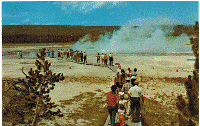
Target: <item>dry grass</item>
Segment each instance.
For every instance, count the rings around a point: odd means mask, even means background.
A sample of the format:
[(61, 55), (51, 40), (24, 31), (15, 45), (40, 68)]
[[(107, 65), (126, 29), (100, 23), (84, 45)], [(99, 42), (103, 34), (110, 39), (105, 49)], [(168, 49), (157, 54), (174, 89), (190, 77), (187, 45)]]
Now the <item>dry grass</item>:
[[(104, 98), (102, 98), (106, 96), (105, 95), (104, 93), (101, 93), (101, 96), (97, 97), (95, 92), (87, 92), (85, 93), (81, 93), (80, 95), (74, 96), (72, 99), (59, 101), (61, 102), (61, 106), (64, 107), (67, 105), (77, 104), (80, 102), (81, 102), (80, 107), (77, 109), (73, 111), (75, 112), (67, 114), (68, 119), (73, 120), (74, 120), (77, 125), (77, 120), (80, 119), (87, 120), (86, 124), (84, 125), (93, 126), (99, 126), (104, 124), (105, 120), (106, 119), (108, 114), (107, 109), (105, 105), (106, 103)], [(84, 98), (84, 102), (83, 100)]]
[(176, 126), (180, 125), (178, 123), (178, 115), (173, 111), (171, 109), (161, 105), (155, 101), (149, 99), (145, 99), (144, 104), (142, 107), (142, 109), (143, 123), (144, 126)]
[(65, 76), (66, 80), (72, 82), (77, 82), (78, 81), (79, 82), (93, 84), (109, 84), (112, 80), (113, 79), (106, 77), (108, 78), (103, 78), (96, 76), (83, 76), (79, 77), (71, 76)]
[[(69, 105), (74, 105), (79, 104), (79, 105), (78, 109), (74, 109), (74, 112), (68, 113), (64, 115), (70, 120), (74, 120), (75, 123), (79, 123), (77, 121), (80, 119), (87, 120), (87, 122), (85, 122), (85, 125), (92, 126), (98, 126), (103, 125), (107, 117), (108, 113), (106, 106), (107, 106), (105, 99), (105, 92), (104, 92), (100, 89), (96, 90), (95, 89), (95, 92), (86, 92), (73, 97), (72, 99), (58, 101), (61, 103), (59, 107), (64, 108)], [(147, 99), (145, 99), (145, 101), (143, 105), (142, 104), (143, 125), (154, 126), (158, 126), (162, 125), (169, 126), (178, 125), (178, 116), (175, 111), (173, 111), (165, 106), (164, 106), (153, 100)], [(91, 76), (91, 77), (86, 76), (78, 77), (70, 76), (66, 76), (66, 79), (71, 82), (74, 82), (79, 81), (83, 83), (87, 83), (92, 84), (96, 83), (103, 84), (107, 84), (113, 80), (110, 78), (103, 78)], [(186, 78), (159, 78), (160, 81), (175, 82), (183, 83), (185, 79)], [(152, 79), (153, 78), (146, 78), (146, 81), (148, 81)], [(55, 125), (59, 126), (58, 122), (54, 121), (57, 123)], [(96, 92), (101, 93), (100, 94), (100, 95), (96, 93), (94, 93)], [(5, 95), (4, 93), (3, 96)], [(16, 119), (19, 117), (15, 118)], [(17, 120), (12, 120), (15, 121)]]

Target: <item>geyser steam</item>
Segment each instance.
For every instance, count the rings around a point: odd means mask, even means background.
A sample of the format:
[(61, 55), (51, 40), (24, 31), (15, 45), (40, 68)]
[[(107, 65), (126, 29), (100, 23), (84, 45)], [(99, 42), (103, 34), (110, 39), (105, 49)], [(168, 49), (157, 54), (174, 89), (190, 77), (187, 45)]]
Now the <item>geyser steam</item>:
[(103, 53), (101, 52), (110, 53), (108, 52), (117, 53), (135, 53), (133, 52), (142, 53), (161, 53), (182, 52), (192, 52), (190, 48), (192, 47), (185, 45), (190, 43), (189, 37), (185, 34), (179, 35), (181, 36), (175, 37), (169, 36), (173, 31), (173, 27), (172, 25), (168, 25), (160, 24), (155, 22), (153, 23), (147, 24), (137, 27), (136, 27), (130, 23), (123, 26), (122, 26), (120, 30), (116, 31), (114, 31), (112, 35), (108, 33), (103, 36), (102, 35), (100, 36), (98, 41), (94, 42), (89, 41), (89, 35), (87, 35), (82, 39), (76, 42), (71, 48), (74, 50), (85, 51), (88, 53)]

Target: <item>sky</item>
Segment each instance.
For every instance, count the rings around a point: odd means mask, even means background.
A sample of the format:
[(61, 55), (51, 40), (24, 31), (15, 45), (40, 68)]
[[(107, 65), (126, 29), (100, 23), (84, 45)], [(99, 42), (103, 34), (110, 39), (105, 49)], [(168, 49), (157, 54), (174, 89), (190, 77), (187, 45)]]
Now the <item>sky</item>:
[(121, 26), (129, 22), (133, 22), (137, 25), (149, 20), (168, 20), (172, 21), (177, 24), (194, 25), (195, 21), (199, 21), (199, 1), (70, 1), (66, 2), (62, 1), (50, 1), (48, 2), (40, 1), (24, 2), (26, 1), (18, 2), (13, 1), (11, 2), (2, 2), (2, 25), (72, 25), (95, 26)]

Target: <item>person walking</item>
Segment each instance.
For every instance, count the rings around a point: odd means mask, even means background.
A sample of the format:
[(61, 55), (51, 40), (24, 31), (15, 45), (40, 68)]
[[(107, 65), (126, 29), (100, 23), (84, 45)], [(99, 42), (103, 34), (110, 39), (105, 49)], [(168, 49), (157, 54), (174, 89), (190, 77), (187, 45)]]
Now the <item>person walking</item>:
[(120, 126), (125, 126), (125, 108), (123, 104), (122, 103), (119, 107), (118, 112), (119, 118)]
[(114, 79), (114, 85), (118, 86), (116, 87), (119, 88), (119, 84), (121, 80), (120, 81), (120, 76), (118, 71), (117, 74), (117, 75)]
[(117, 107), (118, 102), (117, 98), (117, 94), (115, 93), (117, 88), (116, 85), (112, 85), (111, 87), (111, 91), (107, 93), (107, 99), (106, 99), (108, 107), (107, 105), (107, 108), (110, 115), (111, 126), (113, 126), (115, 122), (115, 117), (117, 112), (118, 106)]
[(125, 106), (127, 115), (130, 115), (130, 103), (129, 99), (130, 101), (129, 97), (128, 92), (132, 86), (131, 82), (130, 84), (130, 79), (128, 76), (126, 79), (126, 83), (124, 84), (122, 88), (122, 92), (124, 92), (124, 99), (128, 101), (125, 103)]
[[(128, 92), (131, 102), (131, 113), (132, 121), (134, 122), (136, 122), (134, 121), (139, 122), (140, 112), (141, 108), (140, 107), (140, 101), (141, 99), (144, 104), (144, 100), (143, 93), (144, 95), (142, 88), (138, 87), (139, 82), (136, 80), (135, 82), (135, 86), (130, 88)], [(136, 108), (136, 113), (135, 111)]]
[(122, 90), (123, 84), (127, 83), (126, 82), (126, 74), (124, 70), (125, 69), (121, 69), (121, 73), (120, 77), (119, 88), (121, 88)]

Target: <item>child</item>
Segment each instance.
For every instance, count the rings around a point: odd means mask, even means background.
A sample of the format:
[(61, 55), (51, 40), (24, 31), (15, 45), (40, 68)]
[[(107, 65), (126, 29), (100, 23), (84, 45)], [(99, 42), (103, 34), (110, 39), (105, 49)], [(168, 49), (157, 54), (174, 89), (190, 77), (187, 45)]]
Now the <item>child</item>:
[[(125, 126), (124, 125), (124, 121), (126, 110), (124, 106), (126, 105), (124, 104), (128, 102), (128, 100), (124, 100), (124, 92), (119, 92), (119, 112), (118, 110), (119, 114), (119, 121), (121, 121), (120, 124), (120, 126)], [(122, 105), (122, 110), (121, 108)], [(121, 125), (121, 124), (122, 124), (123, 125)]]
[(124, 117), (125, 113), (125, 108), (123, 104), (120, 104), (118, 111), (119, 117), (120, 126), (124, 126), (125, 124), (125, 115)]

